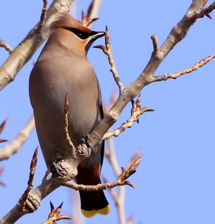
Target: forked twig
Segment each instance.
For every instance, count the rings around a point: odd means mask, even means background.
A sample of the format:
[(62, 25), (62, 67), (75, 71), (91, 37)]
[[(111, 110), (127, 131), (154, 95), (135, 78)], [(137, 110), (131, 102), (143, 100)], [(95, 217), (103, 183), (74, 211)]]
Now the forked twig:
[(127, 180), (131, 175), (135, 173), (138, 166), (142, 159), (142, 156), (140, 156), (130, 163), (126, 169), (123, 168), (121, 173), (118, 177), (116, 181), (112, 182), (104, 183), (106, 184), (89, 185), (77, 184), (72, 181), (68, 181), (64, 183), (62, 184), (75, 190), (87, 191), (96, 191), (100, 190), (109, 189), (117, 186), (121, 186), (128, 185), (132, 187), (134, 187), (133, 183)]
[(53, 204), (51, 203), (53, 202), (50, 202), (50, 206), (51, 210), (49, 215), (48, 216), (48, 220), (42, 223), (43, 224), (56, 224), (57, 221), (68, 219), (72, 219), (70, 217), (66, 216), (62, 216), (58, 215), (60, 214), (63, 203), (62, 203), (55, 209)]
[(185, 69), (177, 72), (175, 73), (168, 73), (161, 76), (156, 76), (154, 77), (154, 81), (166, 81), (168, 79), (175, 79), (181, 76), (192, 72), (199, 69), (200, 68), (205, 65), (209, 62), (214, 58), (215, 58), (215, 55), (210, 55), (212, 56), (209, 56), (203, 59), (191, 67)]
[(140, 99), (140, 95), (139, 95), (136, 101), (137, 102), (133, 101), (132, 106), (131, 113), (131, 117), (126, 121), (128, 122), (123, 123), (120, 127), (114, 130), (109, 131), (103, 136), (103, 140), (107, 139), (113, 136), (116, 137), (118, 136), (128, 128), (131, 128), (134, 122), (139, 122), (138, 117), (144, 113), (147, 112), (155, 111), (154, 110), (146, 107), (142, 108), (141, 109)]
[(110, 70), (113, 75), (114, 79), (116, 83), (119, 88), (120, 94), (121, 94), (124, 89), (124, 86), (120, 79), (119, 75), (117, 71), (116, 66), (112, 53), (111, 48), (111, 44), (109, 34), (108, 27), (106, 27), (105, 36), (105, 46), (101, 45), (94, 46), (94, 48), (98, 48), (100, 49), (107, 55), (109, 63), (111, 67)]

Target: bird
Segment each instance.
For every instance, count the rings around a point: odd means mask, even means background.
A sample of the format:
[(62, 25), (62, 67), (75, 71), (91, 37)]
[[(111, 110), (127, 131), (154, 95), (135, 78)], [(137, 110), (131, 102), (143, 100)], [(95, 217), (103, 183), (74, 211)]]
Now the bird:
[[(71, 154), (71, 150), (65, 138), (64, 129), (64, 100), (66, 95), (68, 95), (69, 103), (69, 116), (68, 120), (69, 126), (69, 133), (74, 146), (77, 147), (81, 142), (83, 138), (93, 130), (95, 126), (103, 117), (103, 112), (101, 92), (97, 77), (93, 67), (87, 58), (87, 52), (94, 41), (100, 37), (104, 36), (104, 32), (96, 32), (82, 25), (82, 23), (68, 14), (62, 14), (51, 26), (51, 33), (31, 72), (29, 80), (29, 92), (30, 100), (34, 113), (36, 130), (42, 151), (47, 167), (52, 166), (59, 156), (64, 159)], [(98, 146), (98, 150), (88, 158), (81, 161), (77, 168), (77, 175), (75, 179), (78, 184), (91, 185), (95, 185), (101, 183), (100, 176), (104, 153), (104, 141)], [(91, 217), (97, 214), (107, 215), (111, 209), (102, 189), (99, 191), (89, 192), (79, 191), (80, 197), (82, 214), (86, 217)]]

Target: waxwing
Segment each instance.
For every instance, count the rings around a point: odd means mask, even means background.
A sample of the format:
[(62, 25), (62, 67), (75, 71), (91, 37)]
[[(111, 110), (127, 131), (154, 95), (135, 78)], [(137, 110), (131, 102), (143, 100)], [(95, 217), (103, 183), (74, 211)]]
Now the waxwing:
[[(81, 143), (81, 138), (91, 132), (95, 126), (103, 117), (102, 103), (100, 89), (95, 72), (91, 64), (87, 58), (87, 52), (92, 43), (98, 38), (104, 36), (104, 32), (95, 32), (86, 27), (69, 15), (66, 14), (52, 24), (52, 32), (37, 61), (35, 64), (30, 76), (29, 87), (30, 99), (34, 112), (36, 129), (40, 144), (47, 166), (50, 167), (56, 161), (59, 154), (63, 158), (71, 153), (71, 149), (66, 141), (64, 131), (64, 102), (66, 94), (68, 94), (69, 100), (69, 132), (71, 139), (76, 147)], [(93, 185), (100, 183), (100, 174), (104, 151), (104, 142), (98, 146), (97, 153), (92, 154), (90, 158), (86, 159), (79, 164), (77, 169), (78, 173), (75, 179), (78, 184)], [(108, 214), (110, 207), (106, 199), (103, 191), (87, 192), (80, 191), (81, 208), (84, 216), (91, 217), (97, 214)]]

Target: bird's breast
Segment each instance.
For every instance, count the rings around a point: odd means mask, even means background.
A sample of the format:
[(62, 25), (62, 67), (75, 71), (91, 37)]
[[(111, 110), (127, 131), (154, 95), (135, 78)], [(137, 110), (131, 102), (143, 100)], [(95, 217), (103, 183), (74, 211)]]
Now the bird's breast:
[(64, 122), (64, 103), (66, 94), (68, 94), (69, 100), (69, 129), (72, 140), (75, 144), (79, 144), (82, 136), (88, 134), (101, 117), (101, 112), (98, 106), (100, 99), (98, 82), (97, 81), (96, 76), (92, 67), (88, 61), (69, 60), (68, 58), (55, 58), (57, 59), (40, 61), (35, 66), (30, 77), (30, 98), (34, 111), (37, 130), (41, 145), (60, 145), (60, 147), (65, 147)]

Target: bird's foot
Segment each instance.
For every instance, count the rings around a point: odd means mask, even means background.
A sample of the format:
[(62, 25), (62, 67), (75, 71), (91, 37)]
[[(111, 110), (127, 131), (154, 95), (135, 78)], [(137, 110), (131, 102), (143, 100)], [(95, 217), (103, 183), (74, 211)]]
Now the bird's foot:
[(75, 159), (67, 158), (69, 159), (64, 159), (58, 160), (53, 163), (51, 167), (51, 170), (53, 177), (61, 178), (65, 180), (65, 181), (70, 180), (76, 176), (77, 174), (77, 161), (73, 160)]
[(89, 139), (87, 135), (86, 135), (84, 136), (83, 136), (81, 140), (81, 144), (79, 145), (77, 150), (79, 155), (79, 157), (83, 158), (81, 159), (85, 158), (89, 158), (92, 152), (92, 149), (89, 143)]
[(40, 205), (40, 202), (41, 200), (39, 196), (33, 192), (30, 192), (27, 197), (27, 198), (24, 203), (22, 208), (23, 210), (24, 211), (28, 213), (32, 213), (35, 212)]

